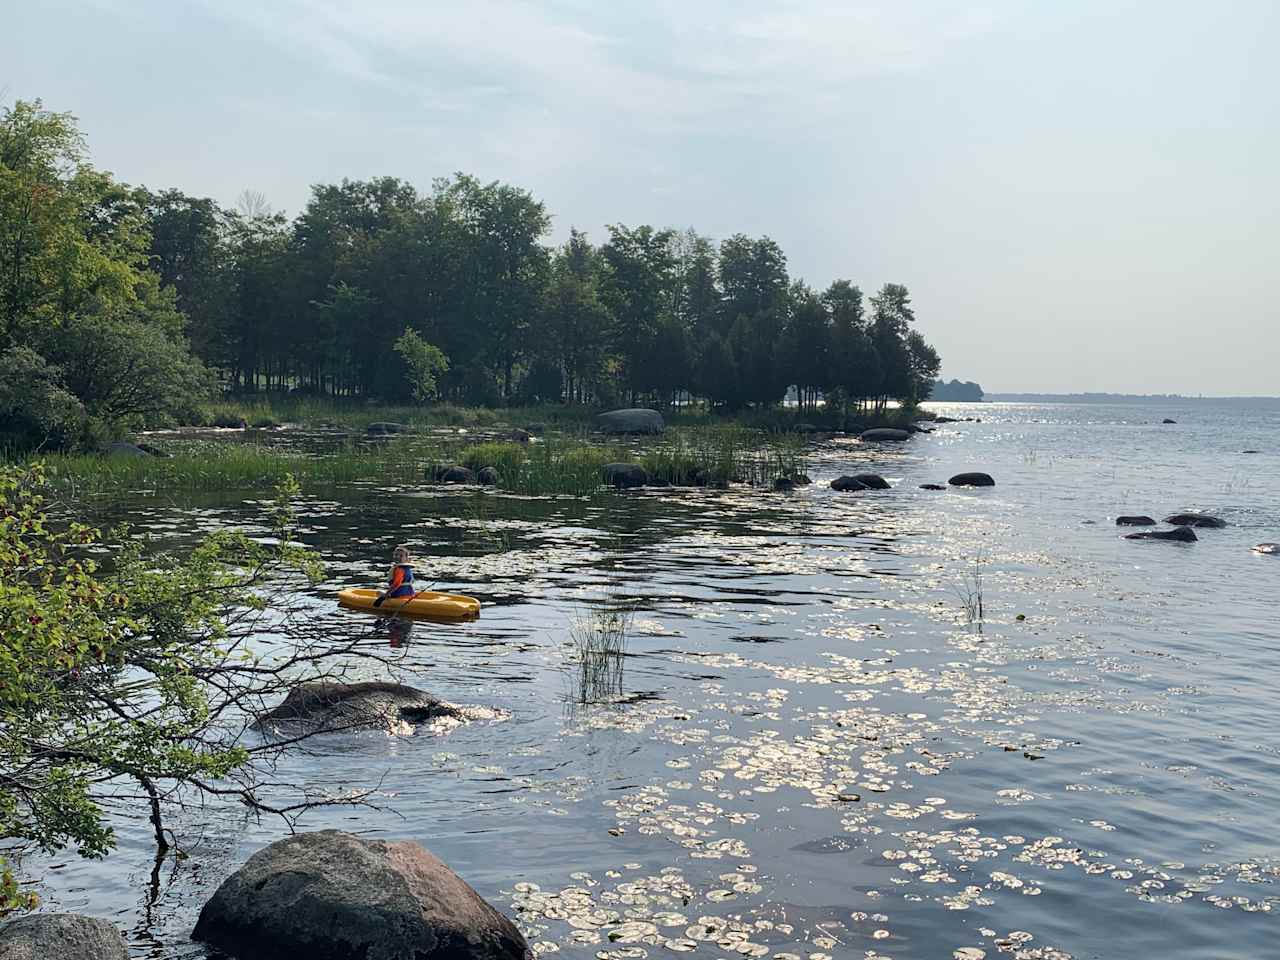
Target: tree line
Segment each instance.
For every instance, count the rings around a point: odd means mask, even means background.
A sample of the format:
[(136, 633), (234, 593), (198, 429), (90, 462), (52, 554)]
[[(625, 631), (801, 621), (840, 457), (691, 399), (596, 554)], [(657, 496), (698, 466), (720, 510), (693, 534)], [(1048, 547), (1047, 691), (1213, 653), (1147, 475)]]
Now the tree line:
[[(772, 238), (735, 235), (718, 242), (695, 232), (613, 224), (598, 244), (576, 229), (561, 246), (549, 245), (551, 214), (528, 190), (461, 174), (436, 180), (426, 192), (394, 177), (316, 185), (302, 213), (290, 220), (247, 192), (234, 209), (178, 191), (127, 186), (91, 166), (73, 117), (19, 101), (0, 118), (0, 411), (12, 434), (15, 417), (52, 426), (180, 417), (182, 405), (219, 387), (230, 392), (286, 391), (397, 402), (434, 396), (466, 404), (538, 402), (669, 404), (697, 398), (725, 411), (779, 403), (790, 390), (804, 408), (826, 397), (883, 407), (891, 399), (911, 404), (926, 397), (939, 368), (938, 356), (915, 328), (909, 291), (891, 283), (869, 296), (847, 279), (818, 290), (790, 275), (785, 254)], [(26, 411), (17, 408), (20, 393), (31, 395)]]

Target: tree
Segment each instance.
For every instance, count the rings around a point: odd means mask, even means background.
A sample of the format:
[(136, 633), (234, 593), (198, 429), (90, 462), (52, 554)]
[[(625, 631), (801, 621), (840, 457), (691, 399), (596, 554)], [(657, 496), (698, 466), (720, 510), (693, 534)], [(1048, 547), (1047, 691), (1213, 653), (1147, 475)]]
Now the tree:
[(831, 345), (831, 321), (826, 304), (806, 285), (798, 281), (791, 288), (792, 309), (790, 323), (786, 332), (786, 363), (793, 383), (797, 389), (799, 406), (816, 406), (818, 394), (827, 382)]
[(407, 377), (413, 397), (418, 403), (424, 403), (436, 396), (438, 377), (449, 369), (448, 360), (439, 348), (427, 342), (413, 328), (406, 328), (394, 346), (395, 351), (401, 356), (407, 369)]
[(647, 225), (631, 228), (621, 224), (608, 226), (609, 238), (600, 251), (606, 267), (601, 294), (613, 320), (612, 338), (614, 351), (619, 360), (622, 385), (633, 396), (659, 389), (651, 361), (656, 354), (655, 340), (662, 322), (673, 314), (675, 305), (672, 298), (675, 261), (672, 249), (674, 234), (671, 230), (657, 230)]
[[(276, 599), (291, 577), (319, 578), (317, 558), (297, 545), (290, 503), (299, 490), (291, 480), (279, 489), (269, 535), (260, 540), (232, 530), (216, 532), (183, 556), (144, 555), (140, 540), (117, 533), (110, 571), (100, 568), (91, 557), (100, 533), (80, 523), (53, 522), (40, 467), (0, 469), (0, 634), (5, 638), (0, 667), (0, 824), (10, 858), (32, 848), (50, 853), (71, 845), (90, 858), (106, 855), (116, 840), (104, 814), (104, 802), (127, 800), (129, 783), (148, 811), (157, 844), (157, 869), (171, 842), (164, 811), (187, 793), (236, 799), (253, 810), (280, 815), (290, 821), (321, 802), (360, 803), (369, 796), (361, 791), (328, 798), (295, 795), (282, 803), (266, 785), (269, 764), (294, 738), (276, 739), (246, 736), (265, 702), (279, 698), (300, 681), (338, 679), (361, 655), (357, 642), (283, 641), (268, 652), (249, 647), (253, 636), (283, 637), (289, 610)], [(20, 889), (0, 884), (0, 909), (28, 905)]]

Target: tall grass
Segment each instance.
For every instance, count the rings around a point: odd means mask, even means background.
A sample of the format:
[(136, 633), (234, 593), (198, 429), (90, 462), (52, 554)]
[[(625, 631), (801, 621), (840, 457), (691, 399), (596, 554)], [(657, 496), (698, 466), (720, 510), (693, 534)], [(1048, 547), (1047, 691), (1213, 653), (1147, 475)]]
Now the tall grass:
[(552, 438), (548, 441), (526, 445), (511, 443), (485, 443), (462, 447), (453, 446), (455, 461), (475, 471), (485, 467), (494, 467), (499, 476), (499, 485), (503, 490), (522, 495), (588, 495), (600, 490), (604, 465), (625, 456), (625, 452), (610, 445), (597, 445)]
[(661, 441), (649, 447), (642, 456), (641, 463), (652, 477), (675, 485), (735, 482), (766, 486), (779, 476), (794, 477), (805, 471), (805, 442), (796, 434), (770, 434), (733, 425), (673, 430)]
[(570, 622), (567, 652), (567, 672), (570, 682), (570, 699), (578, 704), (601, 703), (622, 696), (625, 659), (634, 610), (630, 605), (610, 603), (576, 614)]
[(381, 421), (397, 422), (420, 428), (447, 426), (468, 427), (526, 426), (539, 422), (555, 429), (574, 429), (590, 422), (594, 414), (591, 409), (554, 404), (507, 408), (465, 407), (447, 403), (424, 405), (371, 405), (362, 401), (347, 401), (331, 398), (277, 394), (265, 394), (259, 397), (228, 399), (197, 405), (188, 418), (193, 426), (236, 425), (241, 420), (249, 424), (269, 425), (287, 423), (316, 427), (332, 426), (363, 430), (372, 422)]

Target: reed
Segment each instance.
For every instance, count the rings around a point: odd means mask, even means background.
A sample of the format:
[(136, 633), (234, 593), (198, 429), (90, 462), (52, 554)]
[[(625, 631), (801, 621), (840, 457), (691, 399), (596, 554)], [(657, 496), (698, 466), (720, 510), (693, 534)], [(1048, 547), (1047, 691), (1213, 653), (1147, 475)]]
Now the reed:
[(570, 622), (567, 650), (567, 672), (570, 679), (570, 700), (580, 704), (602, 703), (622, 696), (625, 661), (634, 608), (629, 605), (611, 602), (577, 613)]

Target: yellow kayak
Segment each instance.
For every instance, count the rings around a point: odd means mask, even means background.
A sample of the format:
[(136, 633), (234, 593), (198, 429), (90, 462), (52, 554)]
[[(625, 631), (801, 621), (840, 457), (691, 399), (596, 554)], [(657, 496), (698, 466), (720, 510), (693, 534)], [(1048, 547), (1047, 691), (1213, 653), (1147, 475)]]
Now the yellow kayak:
[(351, 609), (368, 611), (383, 615), (411, 615), (443, 620), (469, 620), (478, 618), (480, 611), (480, 602), (474, 598), (431, 591), (421, 591), (409, 598), (389, 598), (378, 607), (373, 606), (381, 591), (370, 589), (353, 588), (340, 591), (337, 599), (341, 606)]

